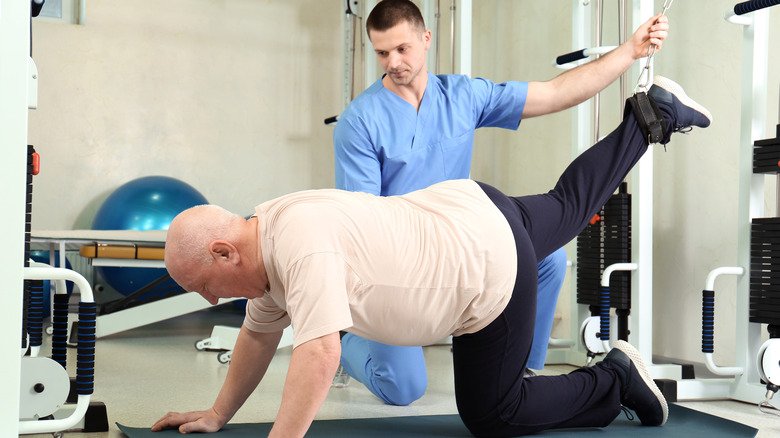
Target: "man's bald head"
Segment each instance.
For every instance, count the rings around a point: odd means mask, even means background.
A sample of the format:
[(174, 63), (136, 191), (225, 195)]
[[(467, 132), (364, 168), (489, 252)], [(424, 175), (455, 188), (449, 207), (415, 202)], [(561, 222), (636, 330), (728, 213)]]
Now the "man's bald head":
[(189, 280), (197, 271), (212, 264), (213, 257), (209, 249), (210, 243), (217, 240), (223, 240), (233, 243), (238, 237), (240, 225), (244, 222), (243, 218), (218, 206), (212, 205), (200, 205), (186, 210), (175, 217), (171, 223), (167, 235), (165, 249), (165, 264), (171, 276), (181, 285), (186, 288), (191, 287)]

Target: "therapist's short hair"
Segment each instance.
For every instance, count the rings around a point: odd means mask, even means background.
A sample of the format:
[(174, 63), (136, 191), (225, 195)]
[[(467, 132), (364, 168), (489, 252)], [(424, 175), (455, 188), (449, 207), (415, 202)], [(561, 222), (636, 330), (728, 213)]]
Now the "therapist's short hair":
[(369, 15), (366, 22), (366, 31), (370, 38), (370, 30), (381, 31), (385, 31), (395, 26), (404, 21), (408, 22), (412, 27), (424, 32), (426, 27), (420, 10), (411, 0), (381, 0), (373, 9)]

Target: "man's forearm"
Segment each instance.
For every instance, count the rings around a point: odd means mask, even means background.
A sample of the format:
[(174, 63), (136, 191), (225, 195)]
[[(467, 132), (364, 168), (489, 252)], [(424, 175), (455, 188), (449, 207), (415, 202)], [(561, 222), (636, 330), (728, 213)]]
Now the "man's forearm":
[(293, 351), (284, 389), (281, 406), (269, 438), (276, 437), (284, 438), (303, 437), (328, 393), (334, 375), (339, 363), (340, 353), (340, 342), (338, 333), (334, 333), (307, 342), (296, 347)]
[(566, 103), (566, 107), (561, 109), (569, 108), (591, 98), (618, 79), (624, 72), (628, 70), (635, 61), (632, 48), (624, 44), (595, 60), (563, 73), (551, 81), (557, 82), (563, 96), (569, 96), (570, 100)]
[(632, 48), (624, 44), (596, 60), (579, 66), (545, 82), (530, 82), (528, 93), (529, 99), (523, 112), (523, 118), (532, 117), (556, 112), (573, 107), (589, 99), (613, 82), (635, 62)]
[(231, 359), (231, 363), (223, 386), (213, 406), (214, 411), (227, 422), (243, 404), (262, 379), (275, 353), (283, 332), (269, 333), (255, 333), (241, 326)]
[(659, 14), (650, 18), (639, 27), (629, 39), (617, 48), (598, 59), (566, 72), (549, 81), (543, 82), (530, 82), (522, 117), (532, 117), (557, 112), (579, 104), (592, 97), (613, 82), (633, 64), (635, 60), (648, 55), (652, 46), (659, 50), (668, 34), (668, 18)]

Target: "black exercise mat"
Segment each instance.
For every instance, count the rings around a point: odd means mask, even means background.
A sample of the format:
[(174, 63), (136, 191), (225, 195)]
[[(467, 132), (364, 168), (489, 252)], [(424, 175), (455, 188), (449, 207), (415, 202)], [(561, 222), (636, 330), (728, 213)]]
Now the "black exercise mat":
[[(634, 438), (651, 437), (721, 438), (756, 437), (757, 430), (746, 425), (672, 404), (667, 424), (662, 427), (642, 427), (637, 419), (630, 421), (622, 414), (608, 427), (601, 429), (576, 429), (549, 431), (535, 435), (559, 438), (596, 436), (603, 437), (630, 437)], [(457, 415), (434, 415), (429, 416), (395, 417), (359, 419), (319, 420), (314, 422), (306, 436), (313, 438), (335, 437), (340, 438), (392, 437), (415, 438), (446, 437), (451, 438), (472, 437)], [(267, 436), (272, 423), (254, 424), (244, 424), (228, 424), (219, 432), (205, 436), (237, 438)], [(182, 436), (175, 430), (168, 430), (161, 432), (152, 432), (148, 428), (130, 428), (117, 423), (121, 431), (129, 438), (162, 438), (176, 436)]]

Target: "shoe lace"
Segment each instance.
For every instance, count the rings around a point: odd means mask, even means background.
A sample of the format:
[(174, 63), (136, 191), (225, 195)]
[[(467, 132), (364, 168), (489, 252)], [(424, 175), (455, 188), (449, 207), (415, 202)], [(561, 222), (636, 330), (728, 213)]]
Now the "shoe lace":
[[(685, 126), (679, 125), (674, 128), (673, 132), (678, 133), (686, 134), (690, 133), (693, 129), (693, 127), (691, 126)], [(667, 150), (666, 144), (663, 145), (665, 153)]]
[(629, 421), (633, 421), (635, 418), (633, 414), (630, 409), (624, 406), (621, 406), (621, 409), (624, 414)]

